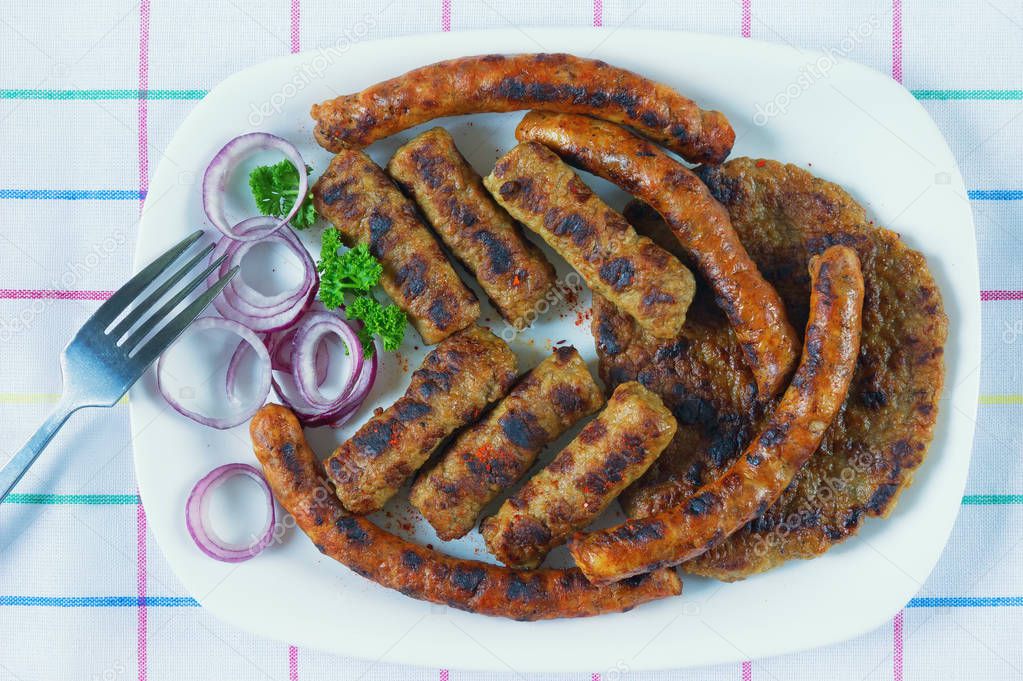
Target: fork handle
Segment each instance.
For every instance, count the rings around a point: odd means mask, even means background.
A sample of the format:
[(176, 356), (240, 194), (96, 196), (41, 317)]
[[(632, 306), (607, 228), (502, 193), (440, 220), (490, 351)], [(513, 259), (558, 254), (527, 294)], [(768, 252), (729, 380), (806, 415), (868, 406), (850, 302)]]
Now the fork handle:
[(47, 419), (23, 447), (0, 471), (0, 503), (4, 499), (32, 465), (46, 446), (71, 415), (78, 407), (68, 403), (62, 399)]

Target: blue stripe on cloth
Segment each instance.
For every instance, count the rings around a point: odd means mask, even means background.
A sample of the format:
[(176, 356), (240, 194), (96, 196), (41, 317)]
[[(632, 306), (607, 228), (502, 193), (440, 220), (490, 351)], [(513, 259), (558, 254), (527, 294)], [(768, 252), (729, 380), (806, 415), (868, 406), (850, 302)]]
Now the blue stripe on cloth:
[[(95, 596), (73, 597), (29, 596), (9, 596), (0, 596), (0, 606), (75, 607), (136, 607), (141, 604), (138, 596)], [(947, 597), (918, 597), (910, 600), (905, 607), (914, 608), (965, 607), (1023, 607), (1023, 596), (994, 596), (982, 597), (951, 596)], [(191, 597), (151, 596), (143, 598), (143, 604), (148, 607), (199, 607), (199, 603)]]
[(0, 606), (31, 606), (75, 608), (80, 607), (137, 607), (143, 604), (147, 607), (199, 607), (199, 603), (195, 599), (188, 597), (152, 596), (143, 598), (141, 604), (138, 596), (106, 596), (72, 597), (24, 596), (0, 596)]
[(953, 597), (918, 597), (910, 600), (907, 606), (912, 608), (943, 607), (1018, 607), (1023, 606), (1023, 596), (979, 597), (951, 596)]
[[(137, 190), (104, 189), (96, 190), (74, 189), (0, 189), (0, 199), (53, 200), (140, 200), (145, 198), (145, 193)], [(969, 199), (976, 200), (1009, 201), (1023, 200), (1023, 190), (1005, 189), (979, 190), (968, 190)]]
[(987, 200), (1002, 201), (1023, 200), (1023, 190), (996, 189), (990, 190), (969, 190), (968, 195), (971, 200)]
[(140, 200), (145, 198), (145, 193), (137, 190), (102, 189), (96, 190), (74, 189), (0, 189), (0, 199), (53, 200)]

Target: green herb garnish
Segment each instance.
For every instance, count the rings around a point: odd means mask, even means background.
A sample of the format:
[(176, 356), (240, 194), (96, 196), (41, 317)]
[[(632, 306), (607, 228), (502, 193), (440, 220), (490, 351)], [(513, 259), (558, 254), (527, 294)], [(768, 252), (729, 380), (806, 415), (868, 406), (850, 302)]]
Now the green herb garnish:
[[(298, 198), (299, 176), (296, 168), (289, 160), (285, 159), (275, 165), (259, 166), (252, 170), (249, 177), (249, 185), (258, 208), (262, 215), (272, 216), (282, 218), (288, 214)], [(312, 201), (311, 190), (302, 200), (302, 204), (289, 224), (297, 229), (304, 229), (312, 225), (318, 217)], [(307, 172), (312, 170), (307, 165)]]
[(357, 297), (346, 309), (346, 314), (349, 319), (362, 320), (363, 326), (359, 333), (367, 356), (372, 354), (372, 342), (373, 336), (377, 336), (381, 339), (384, 349), (389, 352), (397, 350), (403, 340), (407, 323), (406, 315), (402, 310), (392, 303), (385, 306), (369, 295)]
[(341, 252), (342, 245), (339, 234), (334, 227), (324, 229), (322, 236), (322, 250), (317, 266), (320, 276), (319, 298), (327, 308), (334, 309), (344, 306), (347, 318), (364, 322), (359, 334), (363, 343), (365, 356), (373, 354), (373, 336), (379, 336), (386, 351), (394, 351), (399, 347), (404, 337), (407, 321), (405, 313), (394, 304), (383, 305), (373, 297), (372, 290), (377, 284), (383, 270), (382, 266), (363, 243)]

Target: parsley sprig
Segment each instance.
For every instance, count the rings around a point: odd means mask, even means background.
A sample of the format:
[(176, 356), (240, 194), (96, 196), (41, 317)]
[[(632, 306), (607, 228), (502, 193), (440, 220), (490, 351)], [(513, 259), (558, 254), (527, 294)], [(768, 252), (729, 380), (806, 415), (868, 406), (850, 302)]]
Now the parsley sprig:
[[(249, 186), (261, 214), (281, 218), (288, 214), (298, 198), (299, 177), (297, 169), (289, 160), (285, 159), (276, 164), (256, 167), (251, 172), (249, 178)], [(311, 190), (302, 200), (302, 204), (289, 224), (297, 229), (304, 229), (312, 225), (318, 217), (312, 201)], [(307, 172), (312, 170), (307, 165)]]
[(331, 309), (345, 307), (345, 314), (349, 319), (362, 321), (363, 325), (359, 332), (366, 357), (373, 354), (373, 336), (379, 336), (386, 351), (393, 351), (400, 347), (407, 325), (406, 314), (394, 304), (382, 305), (372, 294), (372, 288), (376, 286), (383, 270), (382, 266), (363, 243), (341, 252), (342, 245), (338, 231), (331, 226), (323, 231), (321, 255), (317, 265), (320, 275), (319, 297), (325, 306)]

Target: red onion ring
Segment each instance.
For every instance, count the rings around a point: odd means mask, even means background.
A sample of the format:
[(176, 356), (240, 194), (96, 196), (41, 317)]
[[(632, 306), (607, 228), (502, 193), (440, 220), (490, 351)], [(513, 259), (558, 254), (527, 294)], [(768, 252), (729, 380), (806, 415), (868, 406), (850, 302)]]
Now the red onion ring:
[[(185, 523), (190, 535), (200, 550), (210, 557), (223, 562), (239, 562), (247, 560), (262, 552), (272, 542), (275, 523), (275, 509), (273, 497), (268, 483), (260, 471), (251, 465), (243, 463), (233, 463), (217, 467), (197, 482), (187, 500), (185, 510)], [(266, 496), (268, 509), (266, 525), (253, 543), (246, 545), (231, 544), (224, 541), (214, 532), (208, 518), (208, 502), (212, 493), (226, 481), (240, 475), (248, 476), (257, 482)]]
[[(305, 316), (297, 327), (293, 342), (293, 375), (298, 389), (303, 398), (310, 406), (321, 409), (330, 409), (333, 404), (350, 392), (357, 376), (362, 371), (363, 357), (362, 345), (354, 329), (337, 315), (329, 312), (314, 312)], [(346, 349), (346, 370), (338, 398), (326, 398), (319, 389), (320, 384), (316, 365), (317, 351), (326, 337), (331, 334), (335, 334), (340, 338)]]
[(292, 363), (293, 345), (294, 334), (296, 330), (294, 326), (271, 334), (268, 343), (268, 347), (271, 357), (271, 365), (273, 370), (291, 373), (293, 369)]
[(276, 394), (283, 404), (293, 411), (304, 426), (315, 427), (327, 425), (336, 429), (347, 422), (355, 413), (368, 395), (376, 379), (378, 367), (379, 346), (376, 352), (364, 362), (362, 371), (358, 376), (347, 399), (329, 410), (318, 411), (307, 404), (300, 397), (289, 396), (283, 385), (274, 375), (270, 378)]
[[(232, 399), (238, 406), (237, 413), (223, 417), (210, 417), (188, 409), (175, 397), (170, 393), (165, 380), (166, 360), (173, 349), (174, 345), (162, 354), (157, 363), (156, 375), (158, 388), (161, 394), (174, 410), (183, 415), (206, 426), (222, 430), (236, 426), (250, 419), (265, 401), (272, 384), (272, 377), (270, 357), (268, 350), (258, 335), (248, 328), (236, 321), (212, 317), (204, 317), (195, 321), (188, 331), (199, 331), (211, 329), (225, 330), (236, 334), (256, 352), (260, 370), (257, 386), (249, 400), (244, 403), (237, 399)], [(178, 339), (175, 344), (180, 343), (182, 339)]]
[[(237, 374), (242, 361), (249, 352), (254, 352), (248, 342), (241, 340), (229, 360), (225, 378), (225, 385), (228, 397), (236, 404), (239, 402), (237, 388)], [(269, 347), (269, 341), (267, 336), (260, 335), (261, 340)], [(271, 353), (271, 368), (273, 366)]]
[[(288, 229), (273, 234), (258, 241), (239, 242), (231, 239), (220, 239), (211, 255), (214, 260), (224, 255), (238, 266), (254, 245), (265, 243), (282, 243), (288, 251), (295, 254), (303, 268), (303, 278), (293, 289), (270, 295), (264, 294), (252, 288), (242, 278), (232, 279), (228, 286), (238, 302), (237, 307), (246, 314), (265, 316), (286, 311), (308, 294), (309, 285), (307, 280), (316, 278), (315, 264), (292, 230)], [(239, 230), (249, 231), (267, 223), (270, 218), (251, 218), (240, 223)], [(306, 273), (312, 265), (310, 274)]]
[[(267, 345), (271, 355), (272, 370), (293, 373), (292, 359), (294, 347), (294, 337), (301, 319), (297, 323), (273, 333), (268, 336)], [(317, 386), (322, 385), (328, 374), (330, 356), (329, 348), (322, 342), (317, 349)], [(315, 301), (304, 314), (308, 315), (318, 311), (327, 313), (327, 308), (318, 301)]]
[[(310, 305), (318, 288), (319, 279), (314, 261), (293, 231), (287, 228), (263, 238), (261, 243), (276, 243), (282, 245), (297, 257), (302, 268), (302, 281), (292, 289), (268, 296), (257, 291), (244, 282), (242, 277), (235, 277), (214, 301), (214, 306), (223, 317), (241, 322), (256, 332), (268, 332), (290, 326)], [(208, 280), (210, 285), (225, 274), (232, 267), (239, 266), (255, 242), (222, 238), (210, 254), (211, 262), (224, 255), (224, 259), (217, 271), (211, 273)], [(258, 231), (275, 219), (262, 217), (242, 221), (236, 228), (239, 233), (247, 234), (254, 230)]]
[[(226, 236), (239, 241), (254, 241), (265, 237), (275, 232), (295, 216), (308, 193), (308, 180), (306, 164), (295, 146), (283, 138), (267, 133), (257, 133), (242, 134), (229, 141), (214, 157), (205, 171), (202, 186), (203, 207), (208, 220)], [(244, 232), (238, 229), (239, 224), (232, 224), (224, 214), (224, 197), (231, 174), (241, 160), (253, 152), (263, 150), (278, 150), (295, 166), (298, 173), (299, 185), (295, 203), (283, 219), (271, 218), (272, 223), (257, 231)]]
[[(293, 340), (297, 330), (294, 326), (263, 337), (271, 357), (271, 369), (291, 374), (293, 370), (292, 364)], [(229, 397), (235, 399), (237, 372), (241, 362), (251, 347), (245, 341), (241, 341), (232, 356), (227, 370), (226, 383)], [(316, 352), (316, 386), (322, 386), (328, 375), (330, 356), (329, 349), (325, 343), (319, 343)]]
[[(349, 354), (344, 359), (353, 361), (352, 382), (335, 398), (322, 406), (311, 404), (303, 395), (298, 380), (299, 366), (305, 363), (305, 382), (309, 383), (309, 346), (300, 354), (295, 351), (298, 331), (305, 326), (307, 317), (316, 320), (326, 316), (350, 328), (357, 342), (357, 328), (317, 303), (296, 326), (273, 334), (269, 341), (272, 366), (271, 382), (275, 392), (281, 401), (292, 410), (303, 424), (309, 427), (327, 425), (338, 427), (354, 414), (365, 399), (376, 380), (379, 346), (370, 358), (363, 359), (361, 342), (356, 348), (354, 342), (349, 341)], [(342, 334), (346, 332), (333, 330), (316, 332), (322, 334), (315, 344), (318, 352), (326, 349), (326, 344), (322, 342), (322, 336), (332, 332)], [(316, 386), (321, 386), (328, 368), (324, 365), (322, 369), (317, 367)], [(281, 374), (280, 379), (273, 372)]]

